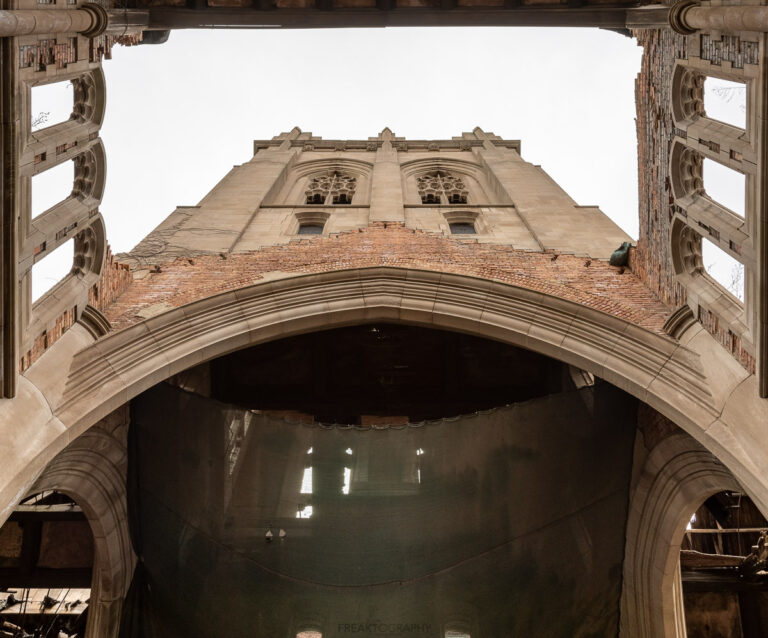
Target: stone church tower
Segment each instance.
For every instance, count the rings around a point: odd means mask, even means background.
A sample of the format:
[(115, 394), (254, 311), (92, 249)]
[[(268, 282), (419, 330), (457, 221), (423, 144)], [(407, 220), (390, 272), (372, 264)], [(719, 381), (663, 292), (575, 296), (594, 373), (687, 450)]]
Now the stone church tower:
[[(737, 499), (739, 524), (752, 529), (765, 525), (758, 502), (705, 446), (736, 449), (718, 433), (716, 411), (755, 410), (743, 396), (735, 406), (714, 380), (745, 378), (748, 373), (685, 313), (673, 313), (634, 272), (630, 239), (596, 207), (578, 205), (539, 167), (523, 161), (520, 144), (477, 129), (448, 140), (405, 140), (387, 129), (365, 140), (325, 140), (297, 129), (255, 143), (253, 159), (232, 169), (196, 206), (178, 208), (128, 254), (107, 257), (79, 320), (46, 348), (26, 354), (19, 395), (8, 407), (40, 424), (36, 439), (16, 438), (6, 471), (7, 522), (0, 533), (6, 582), (16, 592), (4, 614), (15, 624), (46, 623), (44, 592), (56, 587), (59, 626), (67, 632), (106, 636), (344, 636), (349, 633), (428, 636), (569, 635), (637, 635), (669, 617), (682, 623), (684, 590), (690, 628), (708, 617), (716, 588), (688, 552), (706, 549), (709, 536), (688, 538), (683, 563), (697, 587), (681, 589), (679, 534), (694, 513), (709, 526), (726, 522)], [(730, 622), (759, 623), (760, 578), (750, 599), (728, 598)], [(718, 549), (703, 568), (729, 569), (738, 550)], [(25, 594), (35, 610), (27, 616), (18, 602)], [(81, 601), (90, 596), (86, 623)]]
[[(451, 638), (514, 636), (768, 636), (767, 524), (768, 502), (768, 305), (766, 301), (765, 102), (767, 7), (757, 5), (513, 2), (391, 0), (147, 2), (51, 4), (21, 0), (0, 11), (2, 198), (0, 377), (0, 634), (107, 637), (251, 635), (314, 638), (387, 635)], [(171, 29), (210, 25), (264, 26), (266, 18), (285, 27), (481, 24), (602, 26), (636, 36), (645, 51), (637, 85), (640, 236), (636, 245), (596, 207), (578, 205), (540, 168), (524, 161), (520, 144), (477, 129), (448, 140), (406, 140), (386, 129), (366, 140), (325, 140), (297, 129), (254, 143), (253, 159), (235, 168), (196, 206), (178, 208), (128, 254), (111, 255), (99, 207), (105, 186), (106, 152), (99, 136), (106, 98), (101, 62), (115, 44), (161, 43)], [(34, 85), (71, 80), (75, 89), (70, 120), (32, 133), (29, 100)], [(707, 76), (741, 83), (747, 96), (746, 123), (739, 127), (710, 118), (702, 91)], [(31, 216), (31, 177), (70, 160), (75, 168), (72, 194), (35, 217)], [(35, 263), (69, 240), (75, 243), (73, 270), (34, 304), (29, 281)], [(701, 166), (711, 160), (745, 175), (745, 211), (736, 213), (709, 195)], [(719, 247), (744, 269), (743, 300), (711, 278), (701, 258), (705, 241)]]

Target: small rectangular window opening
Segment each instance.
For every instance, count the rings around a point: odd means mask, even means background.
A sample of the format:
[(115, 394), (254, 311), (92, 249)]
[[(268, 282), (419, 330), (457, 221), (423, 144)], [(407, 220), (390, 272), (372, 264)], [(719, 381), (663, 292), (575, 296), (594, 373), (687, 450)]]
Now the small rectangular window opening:
[(349, 205), (351, 202), (347, 194), (342, 193), (333, 197), (333, 204), (340, 205)]
[(31, 123), (31, 130), (35, 131), (69, 120), (73, 111), (74, 100), (72, 83), (67, 80), (39, 86), (33, 86), (31, 90), (31, 107), (30, 111)]
[(474, 223), (464, 222), (449, 223), (451, 234), (476, 234)]
[(704, 85), (704, 103), (706, 116), (746, 130), (747, 90), (746, 84), (724, 80), (714, 77), (706, 77)]
[(342, 491), (343, 494), (349, 494), (350, 489), (351, 473), (351, 468), (345, 467), (344, 469), (344, 473)]
[(707, 239), (702, 237), (702, 259), (705, 271), (717, 282), (742, 302), (744, 301), (744, 265)]
[(320, 194), (313, 194), (315, 195), (308, 196), (307, 199), (307, 204), (324, 204), (324, 197)]
[(422, 197), (422, 203), (425, 204), (439, 204), (440, 202), (440, 197), (434, 194), (428, 194)]
[(68, 198), (72, 193), (74, 182), (74, 162), (69, 160), (32, 177), (31, 182), (31, 215), (33, 219), (56, 204)]
[(730, 210), (741, 217), (745, 216), (746, 176), (711, 159), (705, 158), (703, 162), (703, 176), (704, 186), (707, 196)]
[(312, 494), (312, 477), (313, 469), (311, 466), (304, 469), (300, 491), (300, 494)]
[(321, 235), (323, 231), (323, 226), (316, 224), (300, 224), (298, 231), (298, 235)]
[(72, 269), (74, 256), (74, 239), (70, 239), (32, 266), (31, 274), (32, 282), (32, 302), (35, 302), (69, 274)]
[(302, 631), (296, 634), (296, 638), (322, 638), (322, 633), (318, 631), (310, 630), (312, 631)]

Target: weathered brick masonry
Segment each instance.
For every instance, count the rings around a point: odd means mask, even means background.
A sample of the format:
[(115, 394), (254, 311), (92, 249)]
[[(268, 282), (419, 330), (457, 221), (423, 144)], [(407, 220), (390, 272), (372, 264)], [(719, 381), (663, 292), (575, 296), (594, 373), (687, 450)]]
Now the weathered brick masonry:
[[(670, 105), (672, 69), (676, 58), (687, 58), (686, 38), (669, 30), (639, 30), (634, 32), (644, 49), (641, 70), (636, 82), (637, 131), (638, 143), (639, 233), (637, 249), (632, 251), (630, 264), (633, 271), (669, 308), (679, 308), (686, 303), (685, 289), (676, 282), (669, 249), (671, 222), (675, 210), (669, 180), (669, 155), (675, 131)], [(743, 348), (740, 338), (721, 326), (716, 316), (702, 309), (698, 318), (706, 329), (750, 372), (755, 372), (754, 357)]]
[(141, 310), (160, 304), (162, 308), (177, 307), (211, 295), (256, 283), (268, 273), (281, 272), (297, 274), (327, 272), (354, 268), (378, 266), (404, 267), (467, 275), (511, 284), (573, 301), (659, 332), (670, 311), (630, 271), (610, 266), (605, 262), (568, 255), (520, 251), (508, 246), (484, 244), (406, 228), (400, 223), (375, 223), (368, 227), (325, 237), (297, 240), (285, 245), (267, 247), (255, 252), (177, 259), (161, 265), (142, 279), (138, 280), (104, 312), (116, 328), (123, 328), (142, 319)]
[[(109, 304), (129, 287), (134, 277), (126, 265), (117, 263), (108, 246), (104, 265), (100, 279), (89, 291), (89, 304), (103, 312)], [(77, 306), (68, 309), (57, 318), (52, 329), (44, 331), (36, 337), (30, 349), (24, 353), (19, 362), (19, 371), (23, 372), (31, 365), (70, 328), (74, 325), (78, 312)]]

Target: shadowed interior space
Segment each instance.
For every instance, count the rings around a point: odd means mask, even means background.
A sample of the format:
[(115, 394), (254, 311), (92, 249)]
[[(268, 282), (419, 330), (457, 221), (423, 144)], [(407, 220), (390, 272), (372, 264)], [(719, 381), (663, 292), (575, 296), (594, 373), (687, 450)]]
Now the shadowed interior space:
[(551, 638), (617, 634), (629, 482), (636, 423), (636, 401), (624, 392), (547, 357), (488, 340), (448, 332), (397, 325), (362, 325), (290, 338), (240, 351), (190, 370), (145, 392), (132, 402), (128, 485), (132, 534), (140, 561), (123, 612), (123, 635), (206, 636), (236, 635), (281, 636), (413, 635), (419, 637), (524, 635)]

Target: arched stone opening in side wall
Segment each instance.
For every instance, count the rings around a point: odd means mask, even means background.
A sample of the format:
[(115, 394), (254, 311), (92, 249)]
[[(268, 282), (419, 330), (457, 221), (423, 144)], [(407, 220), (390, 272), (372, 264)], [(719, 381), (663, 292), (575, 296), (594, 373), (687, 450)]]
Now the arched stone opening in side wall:
[(94, 538), (86, 517), (80, 505), (65, 493), (47, 490), (32, 495), (22, 500), (0, 530), (0, 628), (4, 635), (33, 635), (45, 638), (84, 635), (89, 611), (94, 560)]
[[(646, 429), (636, 448), (636, 465), (632, 482), (627, 530), (621, 610), (621, 637), (675, 638), (702, 635), (701, 631), (716, 630), (721, 620), (731, 622), (733, 632), (719, 635), (752, 636), (761, 634), (743, 633), (737, 603), (725, 596), (720, 601), (726, 607), (719, 618), (701, 616), (697, 604), (699, 594), (723, 585), (733, 588), (735, 581), (744, 581), (743, 576), (722, 571), (728, 556), (697, 551), (709, 547), (706, 542), (689, 540), (698, 533), (691, 530), (697, 520), (707, 525), (714, 519), (711, 508), (719, 507), (718, 515), (726, 522), (723, 512), (726, 504), (743, 498), (744, 516), (758, 527), (765, 525), (759, 510), (751, 505), (731, 473), (709, 452), (693, 439), (662, 418), (667, 424)], [(721, 571), (714, 576), (706, 570), (716, 562)], [(763, 620), (753, 618), (751, 631)]]
[(696, 511), (687, 525), (681, 546), (680, 561), (685, 621), (688, 637), (709, 634), (747, 638), (757, 638), (768, 635), (768, 576), (766, 570), (768, 523), (748, 496), (739, 491), (722, 491), (707, 498)]
[(127, 452), (125, 444), (128, 422), (128, 407), (124, 406), (97, 423), (53, 458), (0, 531), (0, 586), (17, 590), (13, 595), (20, 603), (0, 608), (0, 621), (4, 617), (33, 635), (62, 637), (59, 632), (80, 638), (103, 638), (117, 635), (121, 609), (132, 576), (135, 559), (129, 536), (126, 497), (126, 474)]

